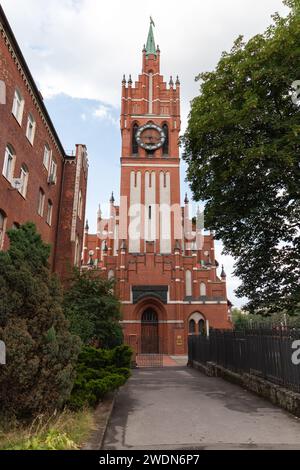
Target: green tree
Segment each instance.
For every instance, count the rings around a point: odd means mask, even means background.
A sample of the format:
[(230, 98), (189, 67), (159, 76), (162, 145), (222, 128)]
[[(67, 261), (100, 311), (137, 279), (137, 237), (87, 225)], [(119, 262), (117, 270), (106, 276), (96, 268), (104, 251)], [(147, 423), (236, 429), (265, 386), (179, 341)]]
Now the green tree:
[(7, 350), (7, 364), (0, 367), (0, 413), (10, 416), (14, 415), (18, 418), (28, 418), (41, 412), (50, 412), (64, 404), (69, 397), (72, 389), (75, 376), (74, 370), (77, 358), (80, 351), (80, 338), (71, 335), (68, 329), (68, 323), (64, 316), (62, 306), (62, 293), (57, 278), (51, 274), (48, 265), (48, 259), (50, 252), (49, 246), (45, 245), (36, 230), (34, 224), (29, 223), (16, 230), (9, 231), (10, 247), (7, 252), (0, 252), (0, 339), (5, 342)]
[(299, 196), (300, 192), (300, 107), (292, 86), (300, 77), (300, 0), (290, 0), (285, 2), (292, 9), (287, 17), (283, 18), (277, 14), (273, 15), (274, 22), (264, 34), (257, 35), (246, 43), (239, 36), (230, 53), (224, 53), (215, 70), (198, 76), (201, 81), (201, 94), (193, 100), (187, 130), (183, 140), (185, 147), (185, 159), (188, 164), (188, 178), (196, 200), (206, 200), (205, 221), (206, 227), (216, 232), (216, 237), (223, 240), (225, 253), (233, 255), (236, 259), (235, 273), (243, 282), (237, 293), (240, 297), (245, 296), (250, 300), (247, 309), (251, 312), (269, 313), (284, 308), (291, 312), (300, 299), (300, 234), (299, 230), (300, 212)]
[(64, 296), (65, 313), (70, 321), (71, 327), (71, 331), (79, 336), (85, 345), (95, 345), (102, 348), (112, 348), (122, 343), (123, 339), (121, 326), (118, 324), (121, 318), (120, 311), (120, 304), (113, 291), (115, 281), (103, 279), (92, 271), (86, 271), (81, 273), (75, 269), (73, 278), (69, 287)]

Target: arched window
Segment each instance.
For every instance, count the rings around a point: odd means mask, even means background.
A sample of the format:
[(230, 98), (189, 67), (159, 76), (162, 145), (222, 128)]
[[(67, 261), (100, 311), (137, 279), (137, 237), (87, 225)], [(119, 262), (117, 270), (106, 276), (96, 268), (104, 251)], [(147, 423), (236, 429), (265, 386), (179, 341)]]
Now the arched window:
[(158, 322), (158, 318), (157, 314), (153, 309), (149, 308), (146, 310), (145, 310), (142, 316), (142, 323), (148, 323), (157, 324)]
[(20, 175), (21, 185), (19, 191), (21, 195), (25, 198), (26, 197), (28, 184), (29, 172), (27, 167), (24, 163), (21, 167)]
[(3, 168), (3, 176), (9, 181), (11, 181), (13, 177), (14, 168), (15, 162), (15, 152), (13, 148), (9, 145), (7, 145), (5, 151), (4, 163)]
[(113, 270), (109, 270), (108, 275), (108, 280), (113, 280), (115, 276), (114, 273), (114, 271)]
[(205, 297), (206, 295), (206, 284), (203, 282), (201, 282), (200, 287), (200, 295), (201, 297)]
[(163, 125), (163, 130), (165, 134), (166, 138), (166, 139), (163, 146), (163, 154), (165, 155), (169, 155), (169, 132), (168, 125), (166, 124)]
[(196, 332), (196, 324), (194, 320), (192, 318), (189, 322), (189, 334), (195, 334)]
[(36, 125), (35, 119), (31, 113), (29, 113), (28, 118), (26, 132), (26, 136), (30, 143), (33, 145), (35, 133)]
[(198, 323), (198, 330), (199, 334), (205, 336), (206, 334), (206, 330), (205, 321), (202, 319), (200, 319)]
[(185, 274), (186, 280), (186, 295), (187, 297), (191, 297), (192, 295), (192, 274), (190, 270), (187, 270)]
[(139, 127), (138, 124), (135, 123), (133, 126), (132, 131), (132, 153), (133, 155), (137, 155), (139, 151), (138, 142), (137, 144), (136, 135), (137, 131)]
[(0, 250), (2, 250), (4, 242), (5, 231), (6, 227), (6, 222), (7, 218), (5, 213), (3, 212), (5, 211), (0, 210)]

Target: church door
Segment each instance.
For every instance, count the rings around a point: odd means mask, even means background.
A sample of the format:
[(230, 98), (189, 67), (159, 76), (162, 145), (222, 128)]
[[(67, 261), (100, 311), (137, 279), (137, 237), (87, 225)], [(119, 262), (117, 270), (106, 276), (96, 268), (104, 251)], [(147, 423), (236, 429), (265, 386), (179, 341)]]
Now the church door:
[(153, 309), (150, 308), (144, 311), (142, 318), (141, 331), (141, 354), (159, 354), (159, 341), (158, 326), (159, 326), (157, 314)]

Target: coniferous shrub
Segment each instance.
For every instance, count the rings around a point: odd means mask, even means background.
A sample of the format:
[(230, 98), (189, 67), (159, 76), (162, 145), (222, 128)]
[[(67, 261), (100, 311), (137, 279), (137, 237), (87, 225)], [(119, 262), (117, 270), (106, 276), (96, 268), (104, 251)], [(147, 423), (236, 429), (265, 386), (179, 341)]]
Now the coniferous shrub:
[(99, 401), (104, 398), (106, 394), (124, 385), (130, 376), (130, 367), (132, 351), (128, 346), (123, 345), (111, 350), (103, 350), (90, 347), (84, 347), (78, 359), (77, 369), (76, 367), (77, 374), (69, 403), (70, 407), (75, 410), (80, 409), (87, 405), (92, 406), (96, 406)]
[(6, 366), (0, 366), (0, 413), (6, 417), (29, 418), (41, 412), (46, 413), (63, 406), (70, 395), (75, 377), (74, 370), (81, 344), (79, 338), (69, 333), (69, 325), (62, 310), (62, 293), (58, 280), (49, 270), (48, 262), (50, 247), (44, 244), (33, 223), (28, 223), (15, 230), (9, 231), (10, 247), (7, 252), (0, 252), (0, 340), (5, 341), (7, 353)]

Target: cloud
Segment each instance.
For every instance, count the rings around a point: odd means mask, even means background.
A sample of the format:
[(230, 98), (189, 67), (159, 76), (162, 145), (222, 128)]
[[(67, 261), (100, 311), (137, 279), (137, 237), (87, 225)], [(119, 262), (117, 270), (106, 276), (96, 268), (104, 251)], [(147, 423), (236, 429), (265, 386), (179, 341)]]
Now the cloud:
[(110, 123), (116, 126), (120, 125), (119, 124), (119, 120), (113, 116), (113, 114), (112, 110), (108, 107), (102, 104), (99, 104), (98, 108), (94, 110), (93, 116), (102, 120), (108, 121)]
[[(153, 0), (111, 0), (107, 2), (98, 0), (1, 0), (2, 4), (33, 75), (45, 99), (56, 98), (60, 95), (99, 102), (92, 110), (79, 110), (78, 114), (83, 122), (90, 116), (110, 126), (112, 133), (103, 132), (101, 141), (111, 140), (104, 155), (116, 162), (116, 153), (110, 155), (112, 136), (116, 135), (121, 99), (121, 81), (124, 73), (136, 79), (141, 70), (143, 45), (146, 41), (149, 24), (149, 14), (153, 15), (156, 26), (155, 37), (161, 49), (161, 70), (167, 80), (170, 75), (179, 75), (182, 86), (182, 123), (185, 130), (191, 101), (198, 93), (200, 85), (193, 80), (199, 73), (213, 69), (224, 50), (230, 50), (236, 37), (243, 33), (247, 38), (264, 31), (271, 21), (270, 15), (276, 11), (285, 14), (287, 10), (280, 0), (225, 0), (191, 0), (184, 2)], [(222, 244), (216, 243), (217, 260), (224, 266), (228, 276), (228, 297), (237, 305), (242, 305), (244, 301), (235, 297), (234, 290), (239, 284), (239, 279), (232, 277), (234, 261), (231, 257), (222, 255)], [(90, 176), (89, 191), (91, 195), (99, 191), (98, 179)], [(113, 167), (114, 174), (105, 184), (114, 185), (118, 169)], [(97, 201), (90, 201), (88, 211), (96, 213)], [(94, 138), (98, 138), (98, 129)]]
[(250, 2), (238, 0), (212, 0), (208, 1), (190, 0), (186, 3), (178, 2), (175, 8), (173, 0), (130, 0), (130, 4), (121, 0), (112, 0), (108, 2), (92, 0), (1, 0), (26, 58), (45, 98), (62, 93), (75, 98), (94, 99), (111, 106), (120, 107), (121, 82), (123, 73), (131, 74), (136, 78), (141, 69), (142, 47), (146, 41), (149, 23), (149, 15), (152, 14), (156, 25), (155, 38), (162, 51), (162, 71), (168, 79), (171, 74), (180, 76), (182, 84), (182, 100), (183, 122), (185, 126), (189, 109), (189, 102), (197, 94), (199, 85), (193, 79), (198, 73), (212, 69), (218, 60), (223, 50), (229, 50), (235, 38), (242, 33), (247, 37), (263, 31), (270, 22), (270, 15), (277, 10), (281, 12), (287, 11), (280, 0), (254, 0)]

